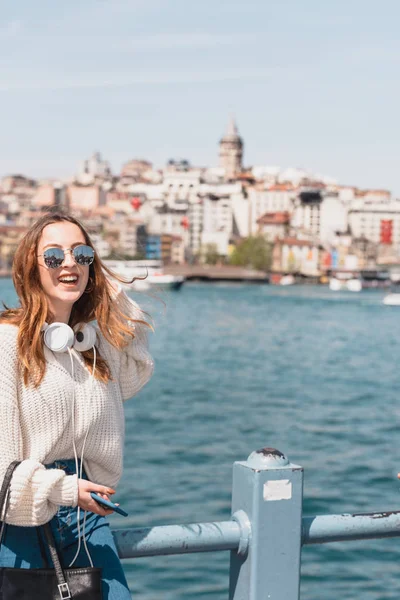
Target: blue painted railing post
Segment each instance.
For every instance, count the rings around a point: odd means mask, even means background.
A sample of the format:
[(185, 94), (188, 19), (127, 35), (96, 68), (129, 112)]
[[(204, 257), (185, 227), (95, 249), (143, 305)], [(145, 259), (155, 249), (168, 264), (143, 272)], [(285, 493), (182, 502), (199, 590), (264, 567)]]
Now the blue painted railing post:
[(245, 527), (247, 517), (251, 527), (250, 542), (247, 553), (239, 548), (239, 552), (231, 551), (229, 600), (298, 600), (300, 591), (300, 570), (302, 527), (303, 470), (300, 466), (292, 464), (280, 451), (270, 448), (265, 448), (252, 453), (245, 462), (235, 462), (233, 467), (232, 518), (238, 521), (241, 527)]

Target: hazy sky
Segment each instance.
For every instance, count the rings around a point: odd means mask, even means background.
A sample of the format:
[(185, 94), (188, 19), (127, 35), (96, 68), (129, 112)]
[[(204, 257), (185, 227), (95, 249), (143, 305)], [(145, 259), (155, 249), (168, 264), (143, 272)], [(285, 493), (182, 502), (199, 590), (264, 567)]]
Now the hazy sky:
[(168, 158), (187, 158), (195, 165), (217, 165), (218, 142), (232, 113), (235, 117), (245, 144), (245, 165), (262, 164), (303, 167), (335, 177), (340, 183), (388, 188), (400, 196), (400, 77), (400, 0), (201, 0), (73, 0), (67, 3), (51, 0), (0, 0), (0, 175), (16, 172), (38, 177), (73, 175), (80, 161), (98, 149), (118, 173), (123, 162), (133, 158), (146, 158), (161, 167)]

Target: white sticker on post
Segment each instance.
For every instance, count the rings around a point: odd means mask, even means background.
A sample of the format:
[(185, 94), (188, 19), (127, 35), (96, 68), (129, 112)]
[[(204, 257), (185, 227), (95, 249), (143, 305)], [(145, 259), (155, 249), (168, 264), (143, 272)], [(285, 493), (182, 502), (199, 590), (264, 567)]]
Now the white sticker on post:
[(264, 501), (269, 501), (288, 500), (292, 498), (292, 483), (288, 480), (272, 480), (264, 483), (263, 490), (263, 495)]

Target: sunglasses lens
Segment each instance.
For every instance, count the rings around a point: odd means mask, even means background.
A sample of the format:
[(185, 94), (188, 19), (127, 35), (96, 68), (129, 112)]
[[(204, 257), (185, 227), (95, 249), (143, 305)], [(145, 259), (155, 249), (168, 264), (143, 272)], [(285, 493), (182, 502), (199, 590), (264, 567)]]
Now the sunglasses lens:
[(44, 251), (43, 256), (44, 262), (47, 267), (51, 269), (59, 268), (62, 264), (64, 259), (64, 253), (62, 249), (58, 248), (49, 248)]
[(93, 263), (94, 257), (94, 253), (93, 249), (89, 246), (85, 245), (79, 245), (74, 248), (73, 251), (74, 258), (77, 264), (85, 266), (88, 266)]

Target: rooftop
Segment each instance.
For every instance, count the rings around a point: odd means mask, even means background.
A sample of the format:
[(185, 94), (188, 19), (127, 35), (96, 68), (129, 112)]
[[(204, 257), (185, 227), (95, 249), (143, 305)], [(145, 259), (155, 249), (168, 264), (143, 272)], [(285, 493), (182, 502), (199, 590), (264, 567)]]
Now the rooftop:
[(290, 224), (290, 214), (287, 211), (266, 213), (262, 215), (262, 216), (258, 218), (257, 223), (263, 225), (271, 224), (278, 225), (283, 224), (281, 225)]

